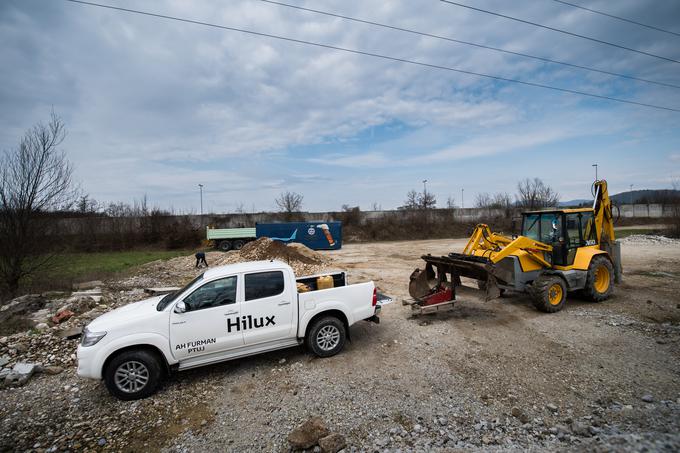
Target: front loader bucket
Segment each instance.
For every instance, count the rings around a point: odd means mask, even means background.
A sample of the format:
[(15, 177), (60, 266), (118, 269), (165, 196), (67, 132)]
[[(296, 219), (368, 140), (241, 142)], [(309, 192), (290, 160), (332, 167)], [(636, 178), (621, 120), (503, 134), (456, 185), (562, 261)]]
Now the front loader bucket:
[(454, 300), (456, 287), (462, 286), (461, 277), (465, 277), (477, 280), (479, 289), (483, 291), (484, 301), (500, 297), (500, 291), (494, 273), (495, 266), (486, 258), (453, 253), (448, 256), (435, 257), (430, 255), (421, 256), (427, 263), (424, 270), (417, 269), (410, 275), (409, 293), (415, 300), (423, 300), (446, 287), (450, 287)]

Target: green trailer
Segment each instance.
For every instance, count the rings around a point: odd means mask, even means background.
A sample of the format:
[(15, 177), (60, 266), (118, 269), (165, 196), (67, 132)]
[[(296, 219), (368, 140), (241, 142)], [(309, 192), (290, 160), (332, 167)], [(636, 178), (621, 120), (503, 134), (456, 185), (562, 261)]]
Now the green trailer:
[(256, 239), (256, 228), (236, 228), (220, 229), (207, 227), (206, 235), (207, 239), (214, 242), (216, 248), (223, 251), (238, 250), (243, 247), (244, 244), (255, 239)]

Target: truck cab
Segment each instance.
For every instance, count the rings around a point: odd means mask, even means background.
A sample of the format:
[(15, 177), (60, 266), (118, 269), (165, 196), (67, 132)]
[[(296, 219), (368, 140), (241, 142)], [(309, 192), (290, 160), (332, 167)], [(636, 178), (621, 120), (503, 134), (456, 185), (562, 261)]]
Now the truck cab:
[(162, 376), (174, 370), (182, 370), (303, 344), (319, 357), (329, 357), (341, 351), (349, 334), (349, 327), (360, 320), (379, 321), (380, 306), (392, 299), (379, 297), (373, 282), (348, 285), (345, 273), (341, 272), (296, 278), (291, 267), (280, 261), (257, 261), (213, 268), (200, 275), (174, 293), (151, 298), (116, 309), (94, 320), (86, 327), (78, 353), (78, 376), (104, 380), (112, 395), (125, 400), (143, 398), (155, 391)]

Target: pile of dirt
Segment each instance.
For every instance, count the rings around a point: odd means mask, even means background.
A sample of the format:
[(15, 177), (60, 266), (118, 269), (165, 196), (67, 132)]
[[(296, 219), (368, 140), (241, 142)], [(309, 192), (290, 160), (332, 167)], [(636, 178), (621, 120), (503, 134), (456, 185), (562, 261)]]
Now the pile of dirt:
[[(271, 260), (279, 260), (290, 265), (297, 276), (315, 274), (321, 272), (331, 260), (301, 244), (286, 244), (266, 238), (261, 238), (246, 244), (240, 251), (218, 252), (206, 252), (206, 260), (211, 268), (248, 261)], [(205, 268), (195, 268), (196, 260), (192, 254), (167, 260), (160, 260), (142, 265), (136, 275), (116, 283), (122, 289), (155, 286), (182, 286), (199, 274), (205, 271)]]
[(240, 252), (241, 257), (246, 260), (262, 260), (277, 259), (288, 263), (295, 262), (306, 264), (322, 264), (325, 260), (320, 254), (306, 247), (305, 245), (297, 243), (287, 244), (264, 237), (244, 245)]

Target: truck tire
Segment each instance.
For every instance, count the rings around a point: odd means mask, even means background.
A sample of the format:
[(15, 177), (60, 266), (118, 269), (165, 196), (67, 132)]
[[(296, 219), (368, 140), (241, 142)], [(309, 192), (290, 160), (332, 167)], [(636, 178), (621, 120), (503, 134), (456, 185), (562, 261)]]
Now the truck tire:
[(104, 370), (104, 381), (110, 393), (120, 400), (133, 400), (145, 398), (156, 392), (163, 374), (160, 360), (155, 353), (140, 348), (139, 350), (127, 350), (118, 354), (111, 359)]
[(529, 295), (531, 296), (533, 304), (538, 310), (548, 313), (554, 313), (562, 310), (566, 302), (567, 290), (566, 284), (562, 278), (556, 275), (549, 275), (544, 274), (539, 276), (528, 288)]
[(222, 240), (224, 241), (220, 241), (218, 245), (219, 250), (226, 252), (232, 249), (232, 245), (231, 242), (227, 240)]
[(232, 246), (233, 250), (239, 250), (244, 246), (245, 242), (242, 240), (235, 240)]
[(327, 316), (316, 320), (308, 330), (306, 341), (307, 347), (319, 357), (329, 357), (338, 353), (343, 349), (346, 339), (346, 330), (342, 320), (332, 316)]
[(603, 301), (609, 298), (613, 291), (614, 270), (612, 264), (605, 256), (600, 255), (592, 257), (587, 273), (586, 284), (583, 293), (585, 297), (595, 302)]

